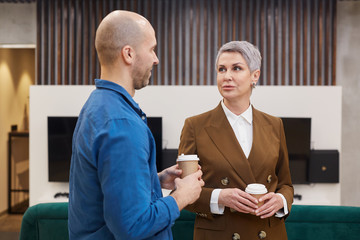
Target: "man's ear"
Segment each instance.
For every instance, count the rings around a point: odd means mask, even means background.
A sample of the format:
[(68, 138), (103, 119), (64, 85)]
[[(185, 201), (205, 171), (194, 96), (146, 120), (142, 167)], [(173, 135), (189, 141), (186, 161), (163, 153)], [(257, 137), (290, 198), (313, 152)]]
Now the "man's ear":
[(134, 50), (131, 46), (127, 45), (123, 47), (121, 51), (121, 54), (123, 58), (125, 63), (130, 64), (132, 64), (134, 60), (135, 55), (135, 51)]

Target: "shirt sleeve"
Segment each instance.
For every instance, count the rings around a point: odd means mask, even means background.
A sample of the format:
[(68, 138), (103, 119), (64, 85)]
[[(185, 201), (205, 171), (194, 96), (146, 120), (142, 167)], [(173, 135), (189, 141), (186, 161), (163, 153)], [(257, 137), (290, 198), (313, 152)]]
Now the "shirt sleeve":
[(287, 202), (285, 198), (281, 193), (275, 193), (278, 194), (280, 197), (281, 195), (281, 197), (283, 201), (284, 208), (279, 210), (279, 211), (276, 212), (275, 217), (281, 218), (287, 215), (288, 213), (288, 211)]
[(222, 189), (214, 189), (212, 192), (211, 196), (210, 205), (210, 209), (211, 213), (215, 214), (219, 214), (220, 215), (224, 214), (224, 209), (225, 209), (224, 205), (218, 204), (218, 201), (219, 195)]
[(98, 175), (103, 193), (103, 203), (104, 217), (107, 225), (116, 238), (133, 239), (147, 238), (155, 235), (163, 230), (172, 226), (180, 214), (178, 207), (174, 198), (170, 196), (163, 198), (161, 192), (160, 184), (157, 174), (155, 164), (150, 164), (151, 154), (156, 154), (150, 149), (148, 128), (131, 119), (121, 119), (108, 122), (105, 127), (97, 136), (96, 141), (98, 152), (93, 153), (97, 155), (98, 167)]

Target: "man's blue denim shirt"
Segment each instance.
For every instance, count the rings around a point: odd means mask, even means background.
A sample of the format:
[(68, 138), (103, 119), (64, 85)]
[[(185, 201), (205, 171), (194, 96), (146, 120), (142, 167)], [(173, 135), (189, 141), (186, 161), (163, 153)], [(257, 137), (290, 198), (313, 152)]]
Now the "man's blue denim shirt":
[(146, 123), (146, 116), (125, 89), (119, 85), (105, 80), (95, 79), (96, 88), (92, 93), (82, 109), (74, 132), (70, 176), (69, 213), (68, 223), (70, 239), (122, 239), (126, 240), (137, 239), (172, 239), (171, 227), (180, 214), (178, 207), (174, 198), (170, 196), (163, 198), (156, 167), (156, 155), (154, 138)]

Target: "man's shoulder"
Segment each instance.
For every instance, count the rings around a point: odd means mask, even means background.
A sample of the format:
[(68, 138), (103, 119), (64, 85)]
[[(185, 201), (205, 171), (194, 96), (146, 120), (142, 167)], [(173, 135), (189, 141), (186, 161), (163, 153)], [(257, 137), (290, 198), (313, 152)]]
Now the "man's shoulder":
[(118, 118), (132, 118), (135, 112), (123, 97), (118, 93), (110, 91), (106, 91), (106, 90), (98, 90), (100, 91), (95, 90), (89, 97), (86, 103), (83, 108), (83, 112), (89, 117), (94, 119), (98, 119), (102, 121), (107, 120)]

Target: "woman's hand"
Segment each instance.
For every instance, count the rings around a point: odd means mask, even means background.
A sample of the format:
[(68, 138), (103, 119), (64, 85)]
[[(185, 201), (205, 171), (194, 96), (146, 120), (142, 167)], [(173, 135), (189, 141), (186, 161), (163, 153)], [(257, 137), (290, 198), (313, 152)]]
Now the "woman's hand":
[(258, 200), (254, 197), (247, 193), (237, 188), (228, 188), (226, 189), (222, 189), (220, 192), (218, 202), (220, 204), (235, 210), (239, 212), (246, 213), (254, 213), (258, 206), (257, 207)]
[(280, 195), (273, 193), (275, 192), (271, 192), (263, 196), (259, 199), (260, 202), (264, 201), (264, 205), (258, 208), (255, 212), (256, 215), (261, 217), (262, 218), (267, 218), (272, 216), (278, 211), (284, 207), (283, 200)]

